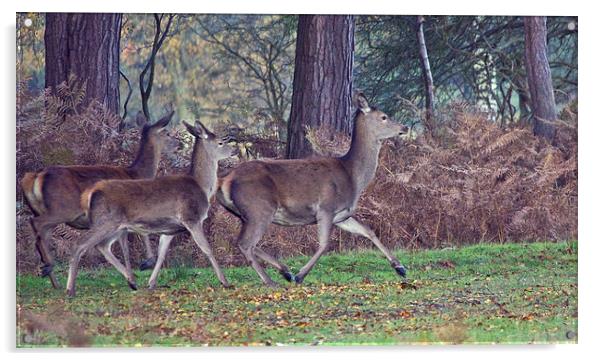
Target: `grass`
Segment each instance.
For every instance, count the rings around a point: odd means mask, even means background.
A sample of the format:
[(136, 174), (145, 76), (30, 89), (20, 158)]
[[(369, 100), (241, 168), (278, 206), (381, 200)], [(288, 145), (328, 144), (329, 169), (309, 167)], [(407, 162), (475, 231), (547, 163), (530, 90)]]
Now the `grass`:
[[(471, 246), (457, 249), (396, 253), (408, 269), (409, 283), (402, 283), (382, 255), (373, 251), (329, 255), (322, 257), (302, 286), (289, 285), (272, 269), (269, 274), (284, 287), (272, 290), (262, 286), (256, 273), (249, 267), (228, 268), (224, 270), (234, 289), (222, 289), (211, 269), (193, 269), (181, 267), (162, 270), (158, 284), (170, 286), (152, 291), (130, 291), (124, 279), (113, 269), (105, 268), (80, 272), (78, 279), (78, 296), (67, 300), (63, 290), (52, 290), (48, 279), (30, 275), (17, 275), (17, 347), (59, 346), (178, 346), (229, 345), (346, 345), (440, 343), (577, 343), (577, 242)], [(299, 270), (309, 257), (298, 257), (285, 261), (293, 270)], [(147, 281), (150, 271), (136, 273), (140, 285)], [(65, 276), (64, 269), (58, 268), (58, 276)]]

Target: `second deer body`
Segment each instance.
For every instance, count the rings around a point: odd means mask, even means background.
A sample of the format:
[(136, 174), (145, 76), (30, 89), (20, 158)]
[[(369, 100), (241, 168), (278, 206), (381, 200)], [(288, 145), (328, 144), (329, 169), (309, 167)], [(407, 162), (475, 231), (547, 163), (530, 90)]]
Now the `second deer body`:
[(89, 248), (96, 247), (108, 261), (126, 277), (130, 286), (135, 285), (134, 277), (111, 252), (111, 245), (125, 233), (129, 231), (142, 234), (155, 233), (161, 234), (158, 258), (149, 282), (149, 288), (155, 288), (156, 279), (170, 242), (174, 235), (180, 232), (188, 231), (196, 243), (209, 259), (220, 281), (225, 287), (229, 285), (218, 264), (203, 231), (203, 222), (207, 217), (210, 198), (215, 191), (217, 183), (217, 161), (231, 156), (234, 149), (218, 139), (199, 122), (193, 126), (186, 125), (195, 138), (190, 174), (161, 177), (150, 180), (109, 180), (99, 182), (82, 194), (81, 201), (82, 208), (86, 211), (90, 224), (90, 232), (85, 241), (81, 242), (75, 251), (70, 262), (67, 291), (70, 296), (75, 295), (75, 282), (80, 258)]

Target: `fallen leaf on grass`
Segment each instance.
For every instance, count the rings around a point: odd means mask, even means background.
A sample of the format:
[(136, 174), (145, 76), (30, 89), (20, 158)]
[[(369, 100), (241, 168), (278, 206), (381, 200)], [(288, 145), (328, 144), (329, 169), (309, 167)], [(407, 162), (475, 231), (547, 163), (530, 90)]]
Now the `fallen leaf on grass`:
[(406, 310), (402, 310), (404, 311), (399, 312), (399, 316), (405, 319), (413, 317), (412, 316), (412, 314)]
[(400, 283), (400, 288), (405, 289), (410, 289), (414, 290), (418, 289), (416, 281), (408, 282), (404, 281)]
[(437, 261), (437, 266), (441, 268), (448, 268), (452, 269), (455, 268), (455, 264), (452, 261), (448, 260)]
[(520, 318), (521, 320), (526, 321), (532, 321), (535, 317), (533, 313), (529, 313), (529, 314), (522, 315)]
[(548, 254), (541, 252), (537, 257), (538, 259), (543, 261), (547, 260), (551, 260), (555, 258), (554, 257)]

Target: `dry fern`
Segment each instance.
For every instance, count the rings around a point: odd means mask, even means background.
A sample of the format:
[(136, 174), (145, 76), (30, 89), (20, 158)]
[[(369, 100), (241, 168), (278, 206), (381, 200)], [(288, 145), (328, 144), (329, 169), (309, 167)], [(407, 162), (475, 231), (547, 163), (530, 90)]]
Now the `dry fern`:
[(494, 152), (504, 150), (510, 145), (531, 134), (530, 130), (523, 129), (514, 129), (504, 134), (496, 140), (487, 145), (483, 152), (484, 155), (490, 155)]

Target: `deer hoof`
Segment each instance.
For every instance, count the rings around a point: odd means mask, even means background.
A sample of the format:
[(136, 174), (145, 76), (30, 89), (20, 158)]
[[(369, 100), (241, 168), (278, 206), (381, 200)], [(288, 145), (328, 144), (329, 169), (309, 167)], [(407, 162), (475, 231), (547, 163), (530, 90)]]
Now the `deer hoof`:
[(137, 290), (138, 289), (136, 283), (134, 282), (128, 281), (128, 283), (129, 287), (133, 290)]
[(294, 278), (294, 282), (299, 285), (302, 283), (303, 283), (304, 279), (305, 276), (295, 275)]
[(280, 285), (275, 282), (271, 281), (272, 282), (264, 282), (265, 287), (273, 289), (277, 289), (280, 288)]
[(292, 282), (295, 277), (290, 271), (280, 271), (280, 273), (288, 282)]
[(53, 265), (49, 264), (46, 264), (40, 267), (41, 272), (40, 275), (41, 277), (45, 277), (50, 276), (53, 270)]
[(395, 271), (402, 277), (405, 278), (406, 276), (406, 268), (405, 270), (404, 266), (399, 265), (394, 267)]
[(71, 298), (75, 297), (76, 294), (75, 289), (67, 289), (67, 295), (70, 299)]
[(142, 271), (146, 270), (151, 269), (154, 267), (155, 263), (156, 262), (154, 258), (149, 258), (147, 259), (146, 259), (140, 264), (139, 269)]

